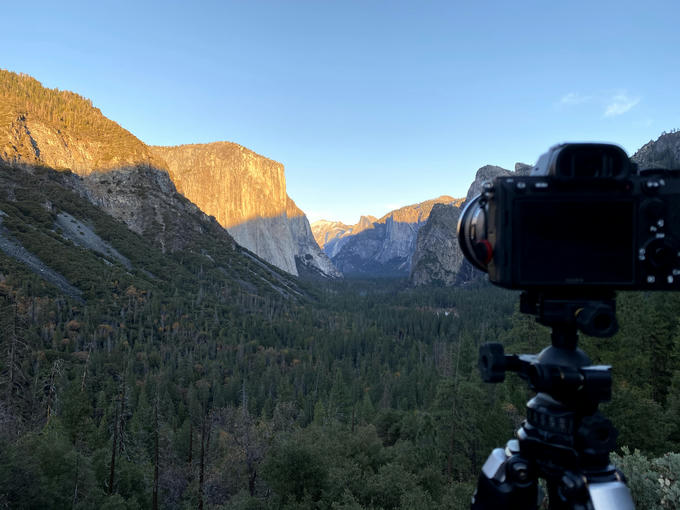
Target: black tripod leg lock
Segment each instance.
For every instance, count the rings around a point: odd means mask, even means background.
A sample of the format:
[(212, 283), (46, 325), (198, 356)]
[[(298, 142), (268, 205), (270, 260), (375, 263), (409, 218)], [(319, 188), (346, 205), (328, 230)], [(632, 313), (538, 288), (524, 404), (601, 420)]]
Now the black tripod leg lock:
[(492, 451), (482, 468), (478, 481), (477, 489), (473, 495), (471, 509), (475, 510), (522, 509), (533, 510), (538, 508), (538, 493), (537, 474), (532, 464), (526, 459), (519, 455), (519, 446), (517, 440), (510, 440), (505, 449), (497, 448)]

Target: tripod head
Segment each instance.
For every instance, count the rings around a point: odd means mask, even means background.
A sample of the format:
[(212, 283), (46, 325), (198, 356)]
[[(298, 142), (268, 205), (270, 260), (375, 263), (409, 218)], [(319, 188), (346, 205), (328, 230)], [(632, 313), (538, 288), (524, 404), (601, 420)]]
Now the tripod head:
[(611, 399), (611, 366), (594, 365), (584, 351), (578, 348), (578, 330), (591, 336), (608, 337), (618, 331), (613, 293), (586, 296), (566, 295), (555, 296), (545, 293), (525, 292), (521, 295), (520, 312), (537, 316), (537, 321), (552, 328), (551, 345), (538, 354), (521, 354), (505, 355), (502, 344), (492, 343), (480, 347), (479, 368), (484, 382), (502, 382), (507, 371), (517, 373), (538, 394), (527, 403), (527, 417), (517, 432), (517, 440), (510, 440), (505, 450), (495, 449), (483, 467), (473, 502), (472, 509), (501, 508), (537, 508), (537, 476), (547, 480), (551, 509), (593, 510), (608, 509), (633, 509), (632, 502), (622, 475), (609, 461), (609, 453), (615, 448), (617, 432), (610, 421), (599, 413), (598, 405)]
[(483, 380), (492, 383), (504, 381), (506, 371), (515, 372), (528, 382), (530, 389), (551, 395), (558, 401), (579, 406), (596, 407), (600, 403), (611, 399), (611, 380), (610, 367), (601, 365), (592, 366), (590, 358), (577, 346), (578, 340), (577, 329), (591, 336), (606, 337), (612, 336), (618, 329), (615, 313), (615, 301), (613, 295), (600, 298), (550, 298), (545, 295), (525, 292), (520, 297), (520, 312), (537, 316), (538, 322), (552, 328), (551, 340), (553, 344), (538, 354), (505, 355), (502, 343), (488, 343), (480, 347), (478, 366)]

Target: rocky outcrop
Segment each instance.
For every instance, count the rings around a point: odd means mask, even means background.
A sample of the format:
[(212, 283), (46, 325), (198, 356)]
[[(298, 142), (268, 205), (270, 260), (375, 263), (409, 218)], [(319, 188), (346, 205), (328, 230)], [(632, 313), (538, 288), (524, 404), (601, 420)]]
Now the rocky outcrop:
[(680, 169), (680, 131), (676, 131), (669, 133), (663, 133), (657, 140), (649, 142), (639, 149), (631, 158), (641, 169), (650, 168), (673, 169)]
[(329, 259), (317, 246), (304, 214), (287, 195), (284, 168), (282, 164), (259, 155), (237, 144), (226, 142), (207, 144), (184, 145), (175, 147), (152, 147), (153, 154), (167, 164), (170, 176), (180, 192), (208, 214), (214, 216), (221, 225), (226, 228), (238, 243), (274, 265), (294, 275), (298, 275), (298, 265), (302, 263), (317, 272), (332, 277), (340, 276)]
[(259, 218), (275, 218), (285, 214), (287, 203), (286, 184), (283, 165), (237, 144), (226, 142), (218, 142), (207, 144), (195, 144), (170, 147), (151, 147), (152, 152), (167, 164), (170, 177), (179, 191), (207, 213), (214, 216), (223, 227), (228, 228)]
[(413, 286), (432, 285), (449, 286), (455, 284), (464, 258), (458, 244), (456, 233), (457, 224), (461, 211), (456, 205), (442, 204), (436, 204), (433, 208), (428, 221), (422, 228), (417, 237), (416, 248), (412, 259), (410, 279)]
[(295, 249), (295, 258), (296, 268), (299, 275), (310, 277), (322, 277), (341, 278), (342, 274), (338, 271), (329, 258), (318, 245), (314, 237), (308, 220), (305, 214), (300, 210), (292, 199), (288, 198), (286, 211), (286, 215), (288, 222), (292, 238), (296, 244)]
[(82, 179), (80, 189), (90, 201), (111, 215), (121, 220), (133, 231), (155, 241), (163, 252), (172, 252), (186, 249), (195, 244), (198, 238), (205, 234), (218, 236), (233, 241), (227, 232), (217, 224), (214, 218), (208, 216), (193, 203), (177, 192), (176, 188), (166, 172), (152, 167), (138, 166), (103, 172), (93, 172)]
[(408, 276), (418, 231), (427, 220), (435, 203), (460, 203), (461, 201), (448, 196), (442, 196), (435, 199), (401, 208), (391, 212), (379, 219), (363, 216), (357, 225), (350, 226), (328, 221), (316, 222), (313, 227), (317, 239), (338, 269), (346, 276)]

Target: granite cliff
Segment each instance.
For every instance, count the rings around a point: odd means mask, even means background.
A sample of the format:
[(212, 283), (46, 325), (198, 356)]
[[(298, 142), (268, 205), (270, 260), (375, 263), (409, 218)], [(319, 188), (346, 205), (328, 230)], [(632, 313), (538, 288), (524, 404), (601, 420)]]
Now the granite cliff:
[(416, 286), (425, 285), (440, 285), (447, 286), (455, 284), (464, 258), (458, 244), (456, 233), (456, 227), (461, 211), (458, 206), (447, 204), (436, 204), (433, 208), (428, 221), (421, 229), (417, 237), (416, 246), (412, 260), (410, 276), (411, 283)]
[(323, 244), (324, 250), (338, 269), (345, 275), (358, 276), (408, 276), (418, 231), (427, 220), (435, 203), (460, 203), (461, 201), (448, 196), (442, 196), (437, 198), (391, 211), (378, 220), (364, 215), (356, 225), (348, 226), (335, 222), (315, 222), (313, 228), (318, 244)]
[(227, 229), (237, 242), (274, 265), (292, 274), (299, 275), (298, 265), (302, 264), (312, 270), (329, 277), (341, 276), (315, 242), (306, 216), (287, 195), (284, 168), (282, 164), (259, 155), (237, 144), (226, 142), (168, 147), (150, 147), (153, 155), (167, 164), (170, 177), (177, 187), (178, 191), (195, 203), (201, 210), (215, 217), (222, 226)]

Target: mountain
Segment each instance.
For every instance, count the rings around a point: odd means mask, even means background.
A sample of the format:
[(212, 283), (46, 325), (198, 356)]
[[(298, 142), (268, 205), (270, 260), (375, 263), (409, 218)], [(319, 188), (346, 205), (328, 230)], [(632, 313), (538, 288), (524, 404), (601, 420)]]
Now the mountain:
[(446, 195), (424, 202), (403, 207), (388, 213), (379, 219), (363, 215), (356, 225), (349, 226), (336, 222), (323, 221), (314, 223), (313, 228), (317, 242), (329, 256), (334, 265), (346, 276), (408, 276), (418, 231), (427, 220), (434, 205), (438, 203), (458, 204), (462, 201)]
[[(336, 277), (340, 275), (315, 244), (303, 213), (296, 207), (290, 207), (285, 185), (283, 166), (235, 144), (228, 143), (182, 146), (175, 148), (149, 147), (120, 126), (104, 116), (89, 100), (71, 92), (45, 88), (31, 77), (0, 70), (0, 159), (12, 165), (38, 165), (60, 170), (69, 170), (79, 176), (79, 192), (110, 214), (123, 221), (135, 232), (152, 236), (163, 250), (182, 250), (193, 235), (183, 221), (181, 212), (190, 209), (194, 212), (200, 208), (210, 215), (217, 216), (219, 223), (232, 232), (238, 242), (265, 260), (292, 274), (298, 275), (297, 265), (301, 264), (319, 274)], [(204, 227), (193, 225), (197, 233)], [(188, 197), (194, 204), (185, 200), (180, 193)]]
[(656, 140), (649, 142), (639, 149), (631, 158), (635, 162), (642, 168), (653, 168), (680, 169), (680, 131), (677, 130), (670, 133), (664, 133)]
[[(482, 274), (466, 261), (459, 246), (457, 238), (457, 225), (460, 214), (465, 204), (437, 204), (433, 209), (426, 224), (419, 230), (412, 260), (409, 279), (411, 284), (415, 286), (429, 285), (448, 286), (463, 283), (477, 278)], [(487, 165), (478, 170), (466, 196), (465, 203), (469, 201), (480, 193), (484, 182), (491, 180), (497, 176), (512, 175), (511, 171), (497, 166)], [(517, 162), (514, 173), (527, 176), (532, 166)]]
[(312, 224), (312, 232), (317, 243), (330, 258), (334, 257), (347, 242), (351, 236), (354, 236), (365, 230), (373, 227), (373, 223), (377, 221), (376, 217), (368, 215), (369, 216), (361, 216), (359, 221), (356, 225), (349, 226), (342, 223), (324, 220), (317, 221)]
[(291, 274), (299, 275), (298, 266), (302, 265), (313, 272), (330, 277), (341, 276), (327, 257), (315, 243), (306, 216), (287, 195), (284, 168), (282, 164), (257, 154), (242, 146), (227, 141), (208, 144), (197, 144), (172, 147), (150, 147), (153, 155), (167, 164), (170, 177), (180, 191), (206, 213), (214, 216), (221, 225), (226, 228), (238, 243), (256, 253), (264, 259)]
[(197, 208), (177, 193), (163, 162), (154, 157), (148, 147), (119, 125), (103, 116), (89, 101), (74, 93), (47, 89), (31, 77), (0, 70), (0, 158), (12, 167), (22, 166), (28, 168), (36, 165), (74, 173), (68, 181), (72, 189), (126, 224), (134, 232), (153, 238), (163, 250), (179, 250), (209, 223), (207, 216), (195, 224), (184, 221), (182, 216), (198, 212)]
[[(111, 215), (93, 199), (84, 178), (70, 172), (61, 172), (39, 166), (13, 165), (0, 161), (0, 267), (0, 281), (11, 280), (25, 283), (36, 292), (54, 296), (55, 291), (93, 307), (110, 298), (109, 293), (123, 292), (131, 287), (150, 294), (164, 295), (171, 289), (180, 289), (195, 296), (211, 293), (217, 301), (230, 297), (250, 303), (254, 297), (273, 296), (291, 298), (304, 297), (304, 292), (290, 275), (268, 265), (247, 250), (237, 245), (228, 233), (213, 218), (206, 215), (173, 188), (147, 190), (139, 185), (148, 182), (145, 172), (102, 174), (110, 178), (130, 180), (135, 193), (142, 193), (144, 206), (140, 207), (134, 203), (139, 197), (129, 197), (125, 182), (117, 183), (111, 179), (107, 185), (122, 193), (112, 207), (128, 205), (128, 209), (140, 214), (162, 211), (162, 218), (148, 218), (149, 223), (156, 221), (157, 233), (144, 228), (139, 232)], [(132, 219), (145, 226), (147, 220)], [(166, 185), (173, 186), (168, 178)]]

